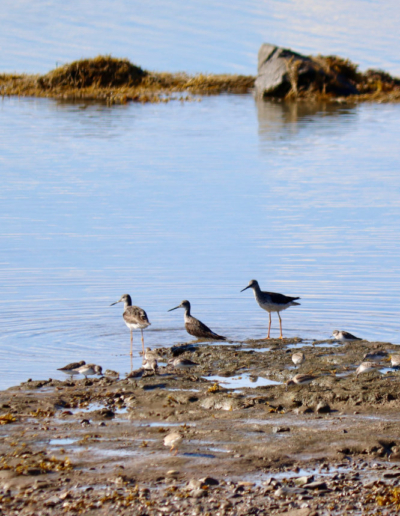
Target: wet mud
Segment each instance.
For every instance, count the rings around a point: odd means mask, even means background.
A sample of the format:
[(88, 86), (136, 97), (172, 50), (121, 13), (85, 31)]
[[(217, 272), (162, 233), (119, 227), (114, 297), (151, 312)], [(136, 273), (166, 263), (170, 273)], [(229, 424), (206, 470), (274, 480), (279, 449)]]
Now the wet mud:
[[(393, 344), (361, 341), (345, 344), (328, 341), (272, 340), (221, 344), (194, 342), (156, 350), (161, 358), (158, 374), (129, 379), (101, 378), (66, 381), (51, 380), (29, 381), (0, 393), (0, 513), (37, 514), (150, 514), (283, 514), (295, 516), (334, 514), (395, 514), (400, 503), (400, 372), (393, 370), (386, 359), (375, 372), (355, 376), (355, 370), (367, 352), (383, 350), (391, 353), (396, 348)], [(177, 356), (191, 359), (200, 366), (182, 373), (162, 364)], [(318, 377), (310, 385), (286, 387), (285, 382), (297, 373), (310, 373)], [(183, 437), (176, 451), (164, 446), (164, 437), (174, 431)], [(300, 349), (306, 356), (306, 361), (296, 370), (290, 356)]]

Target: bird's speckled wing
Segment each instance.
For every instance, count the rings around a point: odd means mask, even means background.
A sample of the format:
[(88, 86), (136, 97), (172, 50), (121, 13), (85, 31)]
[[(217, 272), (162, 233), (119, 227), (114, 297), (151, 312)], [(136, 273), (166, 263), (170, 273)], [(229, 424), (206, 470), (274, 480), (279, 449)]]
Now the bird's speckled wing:
[(217, 340), (226, 340), (226, 338), (215, 333), (207, 326), (203, 323), (197, 319), (191, 316), (190, 321), (185, 322), (185, 328), (189, 334), (198, 338), (203, 338)]
[(123, 314), (123, 317), (126, 322), (132, 324), (150, 324), (147, 315), (145, 311), (139, 307), (135, 306), (129, 306), (127, 308)]
[(345, 339), (361, 340), (363, 340), (359, 338), (348, 332), (344, 331), (342, 331), (342, 334)]
[(67, 365), (62, 368), (58, 369), (59, 370), (64, 371), (68, 371), (76, 369), (84, 365), (85, 365), (85, 361), (81, 361), (79, 362), (71, 363)]
[(293, 297), (282, 295), (284, 294), (270, 292), (266, 292), (270, 297), (272, 302), (275, 304), (281, 305), (285, 305), (291, 302), (293, 302), (301, 298), (299, 297)]

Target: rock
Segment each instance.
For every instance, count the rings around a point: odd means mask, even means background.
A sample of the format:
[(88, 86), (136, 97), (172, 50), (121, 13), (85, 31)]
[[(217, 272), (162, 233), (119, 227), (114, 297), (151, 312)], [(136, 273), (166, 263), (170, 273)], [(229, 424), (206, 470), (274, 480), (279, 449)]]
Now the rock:
[(310, 489), (323, 490), (327, 490), (328, 488), (326, 482), (321, 481), (318, 481), (310, 483), (303, 485), (304, 489)]
[(312, 413), (314, 412), (312, 408), (310, 408), (312, 407), (302, 406), (294, 410), (294, 413), (299, 415), (302, 414)]
[(304, 476), (296, 478), (294, 478), (294, 483), (297, 485), (302, 486), (306, 484), (308, 484), (314, 481), (314, 476), (312, 475), (310, 476)]
[(115, 415), (113, 411), (109, 409), (105, 408), (99, 410), (97, 410), (90, 413), (90, 414), (92, 417), (92, 419), (110, 419), (114, 418)]
[(299, 509), (293, 509), (286, 512), (281, 512), (275, 515), (278, 516), (307, 516), (311, 515), (311, 509), (309, 508), (301, 508)]
[(273, 426), (272, 431), (275, 435), (277, 433), (290, 432), (290, 428), (288, 427), (274, 427)]
[(292, 497), (304, 494), (307, 492), (302, 489), (287, 487), (281, 487), (275, 491), (274, 496), (277, 498), (283, 498)]
[(179, 471), (177, 470), (169, 470), (168, 472), (167, 470), (166, 476), (171, 477), (177, 477), (179, 475)]
[(316, 411), (319, 414), (323, 413), (327, 413), (331, 412), (331, 409), (329, 405), (326, 401), (321, 401), (317, 404)]
[(219, 485), (219, 481), (216, 479), (212, 477), (205, 477), (199, 480), (205, 485), (212, 486)]
[(386, 479), (395, 478), (400, 477), (400, 471), (391, 471), (383, 473), (382, 477)]
[(207, 490), (206, 490), (199, 488), (201, 489), (195, 489), (190, 493), (190, 497), (191, 496), (195, 498), (199, 498), (206, 497), (208, 494)]
[(53, 496), (43, 502), (45, 507), (53, 507), (61, 502), (60, 498), (57, 496)]
[(299, 92), (309, 90), (330, 93), (340, 96), (344, 96), (358, 93), (357, 89), (349, 79), (325, 66), (317, 60), (277, 46), (265, 43), (260, 47), (258, 55), (258, 74), (255, 84), (256, 97), (284, 97), (291, 91), (296, 94)]

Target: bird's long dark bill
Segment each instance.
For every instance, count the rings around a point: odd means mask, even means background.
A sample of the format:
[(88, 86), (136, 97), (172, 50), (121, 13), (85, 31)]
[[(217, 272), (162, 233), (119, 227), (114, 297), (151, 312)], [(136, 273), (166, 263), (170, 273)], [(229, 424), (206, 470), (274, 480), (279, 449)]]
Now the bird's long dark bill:
[(178, 308), (180, 308), (180, 306), (176, 306), (178, 307), (173, 308), (167, 311), (169, 312), (174, 310)]
[(239, 292), (242, 292), (246, 290), (251, 287), (249, 286), (246, 287)]
[(112, 306), (120, 302), (118, 301), (113, 303), (109, 306)]

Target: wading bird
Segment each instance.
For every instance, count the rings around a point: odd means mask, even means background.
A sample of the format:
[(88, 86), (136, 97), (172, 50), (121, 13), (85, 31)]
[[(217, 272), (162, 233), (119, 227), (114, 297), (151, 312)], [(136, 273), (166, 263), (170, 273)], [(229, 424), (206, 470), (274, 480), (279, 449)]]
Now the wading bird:
[(135, 329), (141, 329), (141, 336), (143, 352), (143, 356), (145, 355), (144, 340), (143, 333), (143, 329), (147, 328), (151, 324), (148, 319), (146, 312), (142, 309), (136, 306), (132, 306), (131, 295), (125, 294), (116, 302), (111, 304), (110, 307), (120, 302), (124, 302), (124, 307), (123, 318), (125, 323), (130, 330), (131, 343), (130, 356), (134, 355), (133, 354), (132, 349), (133, 342), (133, 338), (132, 331)]
[(280, 326), (280, 338), (283, 339), (282, 330), (282, 321), (279, 312), (284, 310), (292, 306), (296, 306), (301, 304), (296, 302), (301, 297), (290, 297), (279, 293), (267, 292), (261, 291), (260, 287), (257, 280), (251, 280), (248, 286), (241, 290), (241, 293), (249, 288), (252, 288), (256, 300), (260, 307), (269, 313), (269, 323), (267, 339), (270, 339), (271, 319), (271, 312), (277, 312), (278, 314)]
[(190, 314), (190, 308), (191, 310), (190, 302), (184, 299), (178, 306), (168, 310), (169, 312), (176, 309), (180, 308), (184, 308), (185, 312), (184, 317), (185, 327), (187, 332), (191, 335), (198, 338), (217, 340), (221, 340), (225, 341), (226, 337), (219, 335), (215, 333), (208, 327)]

